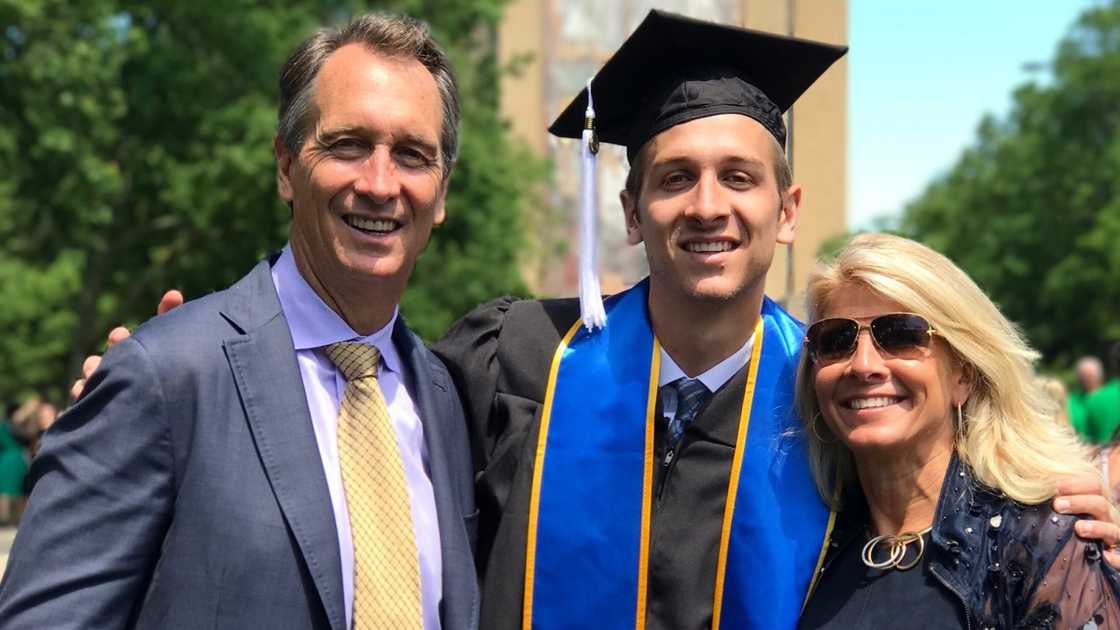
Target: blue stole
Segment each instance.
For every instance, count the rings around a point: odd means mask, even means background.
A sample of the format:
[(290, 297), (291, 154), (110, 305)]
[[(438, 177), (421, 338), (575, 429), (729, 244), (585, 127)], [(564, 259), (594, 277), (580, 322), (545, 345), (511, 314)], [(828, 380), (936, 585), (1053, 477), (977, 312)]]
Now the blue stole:
[[(645, 628), (656, 399), (658, 390), (660, 348), (647, 314), (648, 280), (606, 301), (607, 326), (591, 334), (577, 321), (561, 341), (552, 363), (542, 413), (529, 512), (523, 616), (523, 629), (597, 628)], [(833, 519), (812, 482), (804, 442), (790, 434), (801, 428), (793, 410), (793, 392), (804, 327), (768, 298), (755, 331), (729, 484), (717, 566), (712, 628), (794, 628), (825, 550)]]

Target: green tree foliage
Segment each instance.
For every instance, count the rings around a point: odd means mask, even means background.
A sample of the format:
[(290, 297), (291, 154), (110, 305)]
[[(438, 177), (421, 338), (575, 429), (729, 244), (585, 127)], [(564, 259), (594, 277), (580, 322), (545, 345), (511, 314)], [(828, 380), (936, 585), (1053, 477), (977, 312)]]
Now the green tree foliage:
[[(272, 141), (275, 129), (277, 71), (289, 51), (316, 27), (371, 7), (352, 0), (296, 0), (280, 3), (219, 0), (0, 0), (0, 187), (0, 392), (1, 401), (36, 390), (59, 396), (84, 355), (97, 350), (111, 325), (147, 320), (161, 291), (173, 285), (196, 297), (230, 284), (266, 252), (278, 249), (286, 240), (290, 210), (276, 196)], [(505, 0), (398, 0), (373, 7), (424, 17), (452, 56), (460, 75), (464, 109), (460, 164), (454, 175), (448, 201), (449, 219), (422, 258), (404, 308), (410, 323), (431, 338), (455, 317), (488, 296), (524, 290), (518, 271), (520, 213), (529, 205), (544, 168), (508, 132), (497, 111), (498, 66), (490, 43)]]
[(965, 269), (1022, 328), (1051, 364), (1066, 365), (1077, 355), (1100, 351), (1108, 340), (1120, 338), (1120, 109), (1120, 1), (1086, 11), (1061, 43), (1050, 66), (1050, 81), (1022, 85), (1014, 95), (1014, 105), (1005, 119), (985, 118), (978, 127), (976, 139), (952, 168), (906, 208), (901, 224), (902, 231), (945, 253)]

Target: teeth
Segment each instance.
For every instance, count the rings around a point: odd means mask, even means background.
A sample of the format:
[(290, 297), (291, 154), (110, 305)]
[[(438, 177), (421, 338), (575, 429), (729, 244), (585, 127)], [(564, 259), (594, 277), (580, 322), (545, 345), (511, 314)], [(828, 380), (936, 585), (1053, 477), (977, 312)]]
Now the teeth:
[(361, 230), (383, 233), (390, 232), (396, 228), (397, 224), (395, 221), (382, 219), (376, 220), (350, 216), (346, 216), (344, 220), (351, 226)]
[(719, 241), (717, 242), (691, 242), (686, 244), (686, 249), (691, 252), (698, 253), (703, 253), (729, 251), (732, 247), (731, 243), (727, 241)]
[(874, 398), (868, 398), (856, 399), (849, 401), (847, 406), (852, 409), (859, 410), (864, 409), (884, 407), (889, 405), (894, 404), (901, 399), (893, 397), (876, 397)]

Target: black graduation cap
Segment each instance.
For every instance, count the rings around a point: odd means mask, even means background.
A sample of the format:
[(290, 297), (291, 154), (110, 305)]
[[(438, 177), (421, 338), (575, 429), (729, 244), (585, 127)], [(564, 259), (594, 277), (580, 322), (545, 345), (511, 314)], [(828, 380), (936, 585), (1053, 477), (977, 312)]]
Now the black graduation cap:
[[(694, 19), (653, 9), (592, 80), (596, 129), (599, 141), (626, 146), (630, 161), (650, 138), (675, 125), (716, 114), (739, 113), (754, 119), (770, 131), (784, 148), (786, 131), (781, 115), (837, 60), (845, 54), (848, 48)], [(558, 137), (580, 138), (584, 127), (588, 95), (585, 87), (551, 125), (549, 131)]]

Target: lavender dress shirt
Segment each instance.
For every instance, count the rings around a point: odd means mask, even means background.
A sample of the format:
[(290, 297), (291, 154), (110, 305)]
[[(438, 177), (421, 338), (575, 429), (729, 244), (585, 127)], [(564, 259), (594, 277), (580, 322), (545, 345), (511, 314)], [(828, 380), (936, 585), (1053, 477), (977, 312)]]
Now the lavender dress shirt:
[(361, 337), (336, 313), (325, 304), (303, 278), (297, 268), (290, 247), (286, 246), (272, 269), (272, 276), (291, 334), (330, 495), (338, 535), (347, 628), (352, 626), (353, 592), (353, 548), (345, 493), (339, 463), (337, 443), (337, 423), (341, 399), (346, 385), (345, 379), (327, 357), (322, 347), (339, 341), (355, 341), (374, 345), (380, 350), (382, 358), (378, 378), (396, 434), (410, 495), (414, 531), (419, 553), (423, 623), (425, 630), (440, 629), (439, 608), (442, 597), (442, 569), (439, 532), (434, 495), (428, 467), (428, 453), (424, 438), (424, 428), (413, 401), (404, 385), (401, 359), (390, 338), (397, 316), (396, 310), (386, 326), (370, 335)]

